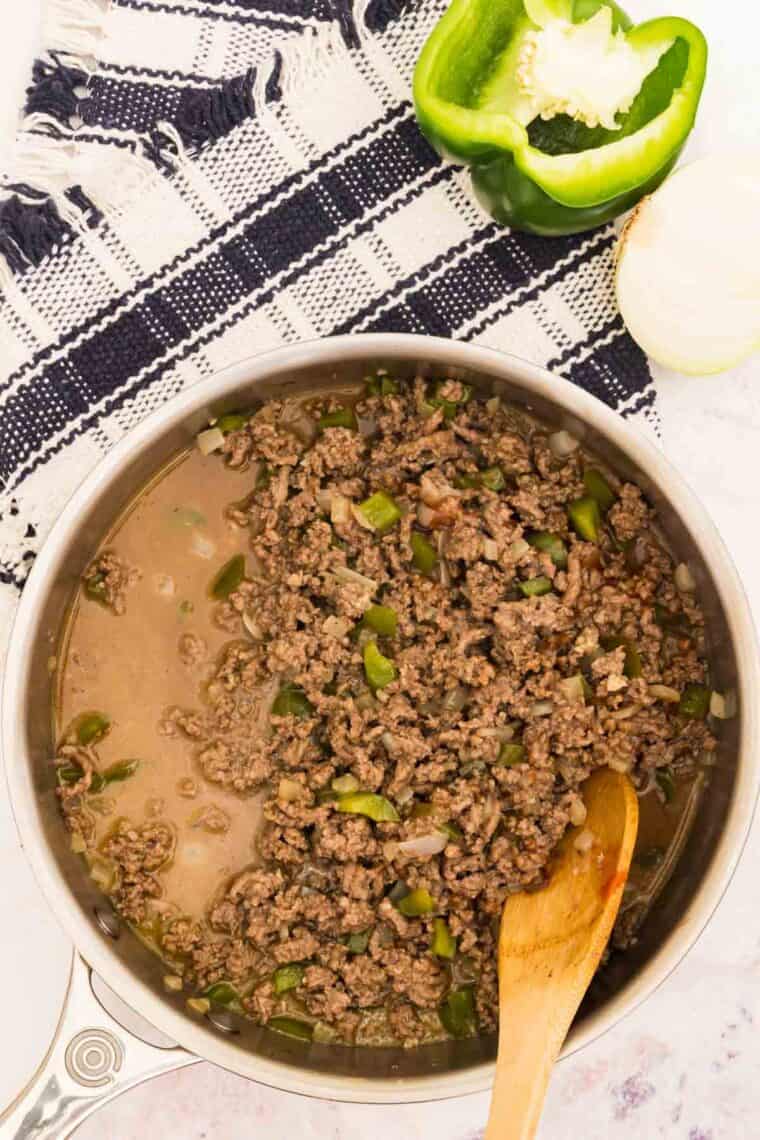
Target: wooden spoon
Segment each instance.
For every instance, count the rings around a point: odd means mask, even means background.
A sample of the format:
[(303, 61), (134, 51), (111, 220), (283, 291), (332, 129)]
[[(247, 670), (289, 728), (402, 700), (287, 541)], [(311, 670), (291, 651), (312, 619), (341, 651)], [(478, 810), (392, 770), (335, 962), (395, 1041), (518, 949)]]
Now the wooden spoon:
[(595, 773), (584, 785), (583, 795), (588, 814), (584, 826), (570, 830), (560, 844), (547, 887), (536, 892), (510, 895), (503, 910), (499, 946), (500, 1033), (495, 1081), (485, 1140), (531, 1140), (536, 1132), (552, 1068), (578, 1008), (601, 959), (616, 918), (634, 850), (638, 826), (638, 799), (629, 778), (606, 768)]

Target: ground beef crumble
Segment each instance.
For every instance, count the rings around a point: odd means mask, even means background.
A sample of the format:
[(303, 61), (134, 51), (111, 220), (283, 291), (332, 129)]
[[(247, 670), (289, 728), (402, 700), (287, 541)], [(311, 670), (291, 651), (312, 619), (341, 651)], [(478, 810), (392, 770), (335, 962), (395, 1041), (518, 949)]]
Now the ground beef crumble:
[(83, 583), (85, 596), (100, 603), (110, 609), (117, 615), (123, 614), (126, 610), (127, 591), (139, 578), (140, 571), (127, 565), (125, 561), (112, 551), (105, 551), (98, 556), (83, 574)]
[[(168, 709), (160, 731), (186, 737), (195, 751), (199, 778), (219, 788), (264, 796), (264, 823), (257, 841), (262, 863), (235, 876), (200, 924), (176, 915), (159, 925), (158, 946), (195, 991), (228, 980), (246, 1014), (265, 1023), (277, 1014), (301, 1018), (326, 1040), (417, 1045), (446, 1035), (437, 1012), (451, 988), (470, 987), (481, 1031), (492, 1031), (497, 1020), (496, 933), (506, 895), (542, 885), (553, 850), (579, 805), (578, 788), (592, 771), (609, 763), (627, 767), (640, 787), (664, 771), (687, 780), (713, 741), (704, 719), (687, 719), (649, 688), (705, 684), (702, 613), (692, 597), (675, 589), (673, 561), (652, 527), (653, 513), (638, 488), (606, 473), (616, 496), (596, 542), (585, 541), (571, 528), (567, 507), (584, 494), (584, 469), (599, 466), (580, 449), (559, 460), (549, 447), (547, 429), (499, 402), (470, 399), (459, 381), (431, 388), (420, 380), (413, 386), (359, 399), (359, 426), (314, 428), (320, 416), (341, 410), (333, 397), (302, 406), (272, 400), (226, 439), (222, 462), (256, 472), (256, 492), (235, 507), (234, 522), (250, 529), (251, 574), (215, 612), (219, 625), (233, 635), (197, 709)], [(137, 827), (122, 821), (100, 850), (115, 868), (114, 903), (133, 924), (143, 924), (161, 893), (160, 871), (171, 857), (174, 834), (159, 818)], [(75, 760), (82, 777), (59, 791), (70, 828), (90, 843), (86, 801), (97, 750), (62, 748), (59, 763)], [(107, 552), (84, 575), (120, 613), (132, 572)], [(382, 796), (395, 809), (384, 822), (342, 810), (337, 787)], [(402, 515), (387, 531), (368, 527), (357, 505), (377, 492), (392, 496)], [(395, 668), (391, 682), (374, 692), (367, 684), (362, 653), (371, 639)], [(393, 635), (374, 633), (363, 618), (371, 604), (393, 609), (398, 627)], [(180, 658), (192, 669), (206, 660), (206, 643), (187, 633), (179, 641)], [(441, 920), (458, 947), (451, 960), (430, 950)], [(552, 532), (565, 554), (557, 559), (529, 542), (539, 532)], [(432, 556), (426, 574), (415, 565), (412, 534), (422, 535)], [(402, 914), (405, 892), (422, 892), (430, 901), (421, 914)], [(278, 968), (297, 965), (294, 985), (283, 990)], [(440, 842), (417, 853), (404, 844), (433, 836)], [(224, 826), (219, 811), (196, 822), (209, 828)], [(547, 584), (534, 596), (524, 585), (537, 579)], [(638, 669), (627, 667), (630, 645), (636, 647)]]

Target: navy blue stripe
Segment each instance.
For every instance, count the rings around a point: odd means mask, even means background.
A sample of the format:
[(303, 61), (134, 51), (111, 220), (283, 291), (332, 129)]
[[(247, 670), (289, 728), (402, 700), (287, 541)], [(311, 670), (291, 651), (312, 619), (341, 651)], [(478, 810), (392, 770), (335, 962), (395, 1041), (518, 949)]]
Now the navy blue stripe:
[(138, 11), (159, 12), (175, 15), (177, 14), (242, 25), (251, 25), (273, 27), (289, 31), (303, 31), (302, 25), (294, 20), (281, 19), (277, 20), (263, 14), (234, 13), (214, 8), (210, 6), (195, 8), (183, 6), (179, 3), (169, 5), (161, 0), (118, 0), (118, 6)]
[[(646, 356), (627, 334), (621, 317), (618, 315), (590, 335), (583, 346), (578, 345), (549, 363), (548, 367), (556, 369), (579, 386), (614, 408), (628, 401), (638, 393), (642, 393), (642, 386), (651, 381)], [(572, 359), (585, 349), (592, 351), (580, 361)], [(593, 346), (595, 342), (605, 339), (617, 333), (609, 343)], [(645, 404), (654, 404), (654, 388), (651, 387), (651, 399), (645, 399)]]
[[(425, 267), (411, 278), (420, 284), (408, 291), (394, 306), (379, 313), (375, 319), (367, 321), (364, 315), (357, 321), (348, 322), (337, 331), (349, 332), (358, 327), (365, 331), (427, 332), (444, 336), (474, 320), (478, 313), (500, 301), (505, 303), (492, 318), (485, 318), (468, 332), (468, 339), (475, 339), (488, 326), (516, 307), (538, 296), (550, 285), (562, 280), (590, 255), (584, 249), (586, 239), (578, 237), (557, 239), (554, 257), (549, 260), (539, 238), (524, 244), (522, 239), (506, 238), (496, 230), (493, 240), (467, 257), (462, 258), (442, 274), (431, 276), (432, 265)], [(533, 281), (532, 289), (514, 296)], [(605, 239), (605, 245), (613, 241), (611, 232)], [(539, 284), (536, 280), (542, 274), (547, 274)], [(393, 292), (401, 293), (405, 287), (400, 286)]]
[[(31, 474), (76, 439), (96, 425), (102, 419), (125, 405), (173, 367), (208, 345), (244, 319), (274, 300), (277, 295), (314, 269), (330, 260), (338, 250), (347, 244), (344, 238), (319, 251), (304, 263), (295, 268), (273, 287), (257, 293), (232, 316), (227, 318), (212, 331), (197, 335), (168, 361), (159, 362), (141, 378), (132, 382), (108, 399), (103, 407), (91, 412), (77, 427), (73, 428), (53, 446), (10, 476), (11, 481), (1, 486), (10, 493)], [(428, 185), (435, 185), (451, 179), (454, 173), (452, 167), (440, 167), (434, 174)], [(15, 433), (9, 417), (5, 413), (0, 421), (0, 454), (5, 442), (4, 432), (7, 425), (11, 438)], [(389, 206), (379, 217), (356, 227), (357, 235), (366, 232), (395, 209)], [(404, 206), (419, 196), (422, 190), (410, 190), (397, 205)], [(52, 433), (49, 428), (40, 435), (38, 449)], [(20, 414), (26, 428), (28, 424), (28, 414), (16, 412), (14, 419)], [(36, 448), (24, 448), (23, 460)], [(60, 431), (64, 428), (69, 419), (61, 417)], [(9, 471), (13, 472), (15, 464), (8, 464)], [(326, 335), (334, 335), (336, 329), (331, 329)], [(5, 469), (0, 465), (0, 474)]]
[[(351, 148), (359, 148), (364, 140), (369, 140), (361, 149), (370, 167), (375, 156), (373, 135), (386, 130), (397, 131), (399, 123), (411, 124), (410, 103), (404, 102), (387, 110), (381, 117), (308, 164), (303, 171), (296, 172), (254, 199), (224, 223), (210, 230), (202, 239), (157, 271), (136, 284), (130, 292), (107, 303), (91, 318), (72, 327), (55, 342), (39, 352), (29, 361), (22, 365), (0, 385), (0, 392), (12, 386), (84, 335), (97, 324), (116, 313), (138, 295), (159, 285), (160, 281), (180, 266), (212, 246), (231, 230), (278, 198), (296, 190), (300, 184), (316, 175), (325, 184), (329, 172), (323, 168), (334, 163)], [(336, 180), (332, 180), (332, 187), (336, 190)]]
[(207, 6), (221, 5), (225, 4), (229, 7), (231, 2), (242, 9), (247, 10), (300, 17), (304, 19), (312, 19), (325, 20), (332, 19), (334, 15), (329, 0), (205, 0)]
[[(0, 475), (4, 480), (51, 436), (61, 431), (74, 416), (82, 415), (108, 392), (116, 391), (167, 349), (178, 346), (182, 340), (281, 273), (285, 277), (256, 300), (259, 306), (323, 261), (346, 241), (337, 232), (350, 222), (360, 222), (359, 233), (372, 228), (377, 220), (366, 220), (366, 212), (432, 170), (437, 182), (453, 177), (453, 167), (443, 167), (410, 120), (400, 120), (386, 134), (371, 140), (360, 153), (348, 155), (340, 171), (331, 171), (329, 187), (324, 178), (296, 190), (270, 210), (252, 220), (243, 233), (218, 246), (199, 264), (191, 267), (103, 329), (96, 329), (86, 341), (73, 347), (63, 359), (51, 364), (6, 400), (0, 425)], [(341, 198), (340, 216), (334, 208), (334, 193)], [(409, 200), (421, 191), (408, 191)], [(386, 215), (399, 207), (386, 206)], [(167, 321), (167, 308), (174, 316)]]

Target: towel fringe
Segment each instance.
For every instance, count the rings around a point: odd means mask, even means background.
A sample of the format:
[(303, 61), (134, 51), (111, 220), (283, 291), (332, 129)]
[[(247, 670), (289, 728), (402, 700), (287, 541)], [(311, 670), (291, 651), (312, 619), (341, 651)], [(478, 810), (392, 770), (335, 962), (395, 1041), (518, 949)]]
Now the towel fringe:
[(48, 0), (43, 27), (44, 55), (36, 62), (27, 100), (26, 114), (10, 157), (5, 188), (0, 189), (0, 291), (11, 278), (41, 263), (64, 243), (126, 208), (184, 165), (206, 145), (220, 139), (248, 118), (273, 116), (280, 101), (296, 106), (358, 47), (367, 44), (385, 29), (386, 23), (408, 6), (411, 0), (330, 0), (333, 21), (316, 26), (275, 54), (270, 68), (255, 68), (210, 90), (192, 93), (180, 107), (175, 124), (159, 123), (147, 138), (130, 146), (105, 146), (78, 139), (88, 81), (97, 69), (97, 56), (113, 0)]
[(43, 43), (50, 49), (66, 52), (82, 57), (94, 57), (105, 32), (105, 23), (111, 7), (111, 0), (46, 0), (43, 17), (42, 32)]

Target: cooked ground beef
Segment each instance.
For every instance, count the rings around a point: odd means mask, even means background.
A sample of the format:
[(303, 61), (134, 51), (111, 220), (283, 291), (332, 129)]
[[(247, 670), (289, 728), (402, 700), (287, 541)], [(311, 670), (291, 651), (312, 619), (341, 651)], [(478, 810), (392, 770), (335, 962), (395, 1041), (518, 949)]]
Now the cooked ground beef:
[(88, 597), (99, 602), (112, 610), (115, 614), (120, 615), (126, 611), (126, 598), (128, 589), (132, 586), (139, 576), (139, 571), (129, 566), (112, 551), (105, 551), (99, 555), (83, 574), (84, 591)]
[[(541, 887), (556, 844), (582, 808), (578, 789), (593, 770), (609, 764), (629, 770), (639, 787), (663, 772), (670, 780), (688, 778), (714, 742), (704, 719), (660, 694), (706, 683), (701, 613), (692, 596), (675, 589), (673, 561), (652, 525), (653, 514), (638, 488), (604, 469), (600, 475), (615, 503), (599, 513), (597, 535), (570, 521), (569, 506), (589, 495), (585, 473), (600, 466), (580, 448), (561, 460), (554, 455), (546, 428), (498, 401), (483, 402), (454, 380), (434, 388), (419, 380), (412, 386), (360, 398), (354, 416), (331, 397), (302, 406), (272, 400), (224, 441), (225, 462), (250, 471), (256, 490), (228, 514), (249, 535), (246, 578), (216, 610), (218, 625), (236, 636), (217, 664), (201, 706), (167, 710), (160, 731), (193, 742), (200, 778), (220, 788), (264, 797), (264, 821), (258, 840), (261, 864), (237, 875), (210, 907), (206, 925), (174, 917), (156, 935), (161, 950), (197, 992), (228, 980), (246, 1014), (265, 1023), (277, 1014), (302, 1018), (325, 1040), (417, 1044), (447, 1035), (437, 1011), (452, 988), (472, 989), (475, 1014), (460, 1031), (492, 1030), (497, 1021), (496, 934), (501, 907), (510, 892)], [(118, 872), (113, 900), (131, 922), (141, 923), (160, 890), (160, 868), (171, 855), (172, 831), (155, 819), (139, 829), (123, 822), (102, 848)], [(115, 611), (122, 605), (127, 572), (110, 553), (92, 565)], [(76, 831), (96, 756), (89, 749), (80, 758), (82, 780), (61, 792), (71, 825)], [(206, 659), (206, 643), (185, 633), (178, 650), (188, 666)], [(212, 830), (225, 824), (219, 809), (196, 820)]]

